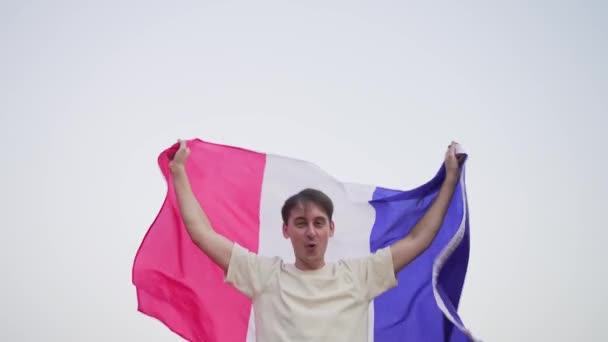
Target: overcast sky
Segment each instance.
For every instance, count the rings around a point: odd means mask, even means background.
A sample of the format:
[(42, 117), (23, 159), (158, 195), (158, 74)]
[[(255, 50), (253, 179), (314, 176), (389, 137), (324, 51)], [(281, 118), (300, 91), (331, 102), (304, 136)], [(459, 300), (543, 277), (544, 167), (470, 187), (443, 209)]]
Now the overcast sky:
[(402, 2), (202, 1), (159, 2), (1, 1), (0, 6), (0, 140), (4, 155), (0, 172), (1, 230), (0, 341), (181, 341), (158, 321), (138, 313), (130, 272), (136, 250), (163, 201), (166, 188), (156, 163), (157, 154), (180, 138), (196, 138), (304, 159), (315, 163), (339, 179), (407, 189), (428, 181), (441, 165), (445, 149), (452, 139), (460, 141), (470, 154), (467, 176), (471, 215), (471, 257), (460, 312), (468, 327), (486, 341), (605, 341), (608, 273), (606, 265), (607, 147), (600, 137), (608, 127), (607, 4), (601, 1)]

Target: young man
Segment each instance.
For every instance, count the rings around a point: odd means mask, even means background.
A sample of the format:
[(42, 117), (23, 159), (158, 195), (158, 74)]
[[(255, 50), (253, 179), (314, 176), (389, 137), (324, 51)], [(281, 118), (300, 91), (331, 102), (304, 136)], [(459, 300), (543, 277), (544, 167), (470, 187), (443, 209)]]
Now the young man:
[(253, 300), (257, 341), (337, 341), (362, 342), (368, 340), (368, 309), (371, 301), (380, 294), (397, 285), (396, 274), (425, 250), (432, 242), (441, 226), (460, 176), (460, 162), (455, 153), (456, 143), (450, 144), (445, 155), (446, 177), (434, 202), (406, 237), (365, 257), (331, 263), (324, 262), (328, 239), (334, 234), (333, 203), (322, 191), (306, 189), (286, 200), (281, 212), (283, 220), (283, 235), (291, 241), (295, 257), (295, 264), (286, 264), (281, 258), (256, 255), (215, 232), (192, 192), (185, 167), (189, 152), (185, 142), (181, 140), (180, 147), (171, 161), (170, 166), (180, 211), (187, 230), (194, 243), (219, 266), (224, 270), (226, 281)]

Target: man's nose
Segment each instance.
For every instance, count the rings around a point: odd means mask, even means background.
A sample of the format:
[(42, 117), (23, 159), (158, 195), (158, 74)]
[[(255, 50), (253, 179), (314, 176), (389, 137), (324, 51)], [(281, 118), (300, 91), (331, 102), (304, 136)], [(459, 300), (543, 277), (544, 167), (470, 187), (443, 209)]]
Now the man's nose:
[(316, 231), (314, 226), (311, 224), (312, 225), (308, 225), (306, 231), (306, 235), (309, 237), (314, 237), (316, 235)]

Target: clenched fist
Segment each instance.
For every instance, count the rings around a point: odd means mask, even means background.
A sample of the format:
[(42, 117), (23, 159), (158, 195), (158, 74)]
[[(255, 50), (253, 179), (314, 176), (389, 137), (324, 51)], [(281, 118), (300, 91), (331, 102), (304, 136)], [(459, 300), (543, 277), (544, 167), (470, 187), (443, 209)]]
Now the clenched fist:
[(190, 150), (187, 145), (185, 140), (179, 140), (179, 147), (175, 154), (170, 155), (171, 160), (169, 164), (170, 169), (174, 171), (178, 169), (183, 169), (190, 153)]
[(449, 179), (453, 180), (457, 180), (460, 176), (460, 172), (461, 164), (465, 156), (456, 154), (456, 148), (460, 145), (456, 142), (452, 141), (447, 150), (445, 156), (445, 161), (446, 175)]

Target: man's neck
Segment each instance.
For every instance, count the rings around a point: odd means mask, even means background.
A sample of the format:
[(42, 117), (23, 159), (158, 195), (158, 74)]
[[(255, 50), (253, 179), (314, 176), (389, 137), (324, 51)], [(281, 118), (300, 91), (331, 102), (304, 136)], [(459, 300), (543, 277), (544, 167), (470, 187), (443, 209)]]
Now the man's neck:
[(325, 266), (325, 261), (323, 260), (313, 263), (307, 263), (301, 260), (297, 259), (295, 263), (295, 267), (300, 270), (303, 271), (313, 271), (321, 269)]

